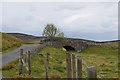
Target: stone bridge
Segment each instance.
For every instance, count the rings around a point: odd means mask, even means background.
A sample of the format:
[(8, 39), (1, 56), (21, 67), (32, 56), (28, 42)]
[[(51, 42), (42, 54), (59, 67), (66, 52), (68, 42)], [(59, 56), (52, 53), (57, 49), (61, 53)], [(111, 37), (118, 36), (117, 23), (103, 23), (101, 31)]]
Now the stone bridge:
[(75, 51), (80, 52), (85, 49), (89, 46), (96, 46), (101, 44), (96, 43), (98, 42), (87, 40), (75, 39), (71, 38), (67, 38), (67, 41), (65, 43), (61, 43), (58, 41), (54, 41), (53, 40), (52, 45), (58, 48), (64, 48), (68, 51)]
[(75, 41), (71, 40), (73, 41), (69, 41), (62, 45), (63, 49), (64, 48), (68, 51), (75, 51), (79, 52), (88, 47), (89, 46), (85, 43), (79, 42), (80, 41)]

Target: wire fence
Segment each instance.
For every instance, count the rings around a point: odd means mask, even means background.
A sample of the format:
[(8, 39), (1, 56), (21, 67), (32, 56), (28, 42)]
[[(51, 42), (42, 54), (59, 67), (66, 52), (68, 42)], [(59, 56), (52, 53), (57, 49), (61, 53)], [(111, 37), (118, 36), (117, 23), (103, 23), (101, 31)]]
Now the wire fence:
[[(101, 74), (96, 72), (96, 67), (92, 66), (88, 66), (86, 62), (82, 57), (78, 56), (77, 56), (74, 54), (72, 54), (68, 52), (66, 52), (66, 70), (67, 74), (66, 77), (69, 78), (82, 78), (82, 71), (84, 71), (87, 78), (101, 78)], [(30, 74), (31, 74), (31, 60), (30, 62), (31, 57), (35, 56), (35, 54), (36, 54), (44, 48), (40, 46), (38, 47), (37, 47), (33, 49), (30, 50), (32, 51), (26, 51), (24, 52), (22, 48), (20, 52), (20, 56), (19, 63), (20, 63), (18, 71), (20, 75), (21, 73), (22, 75), (22, 69), (24, 65), (26, 68), (27, 73)], [(46, 77), (48, 80), (48, 72), (49, 66), (48, 68), (49, 64), (49, 53), (46, 53), (46, 57), (47, 55), (46, 60)]]

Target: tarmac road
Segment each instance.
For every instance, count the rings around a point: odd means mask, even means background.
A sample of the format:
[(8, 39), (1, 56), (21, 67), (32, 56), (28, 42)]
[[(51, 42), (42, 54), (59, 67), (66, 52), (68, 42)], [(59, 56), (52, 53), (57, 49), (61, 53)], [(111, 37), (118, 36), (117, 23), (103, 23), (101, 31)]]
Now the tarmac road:
[(20, 53), (20, 49), (23, 49), (26, 53), (26, 51), (34, 49), (38, 47), (43, 47), (45, 45), (41, 44), (26, 44), (28, 45), (24, 45), (10, 52), (2, 54), (1, 56), (0, 54), (0, 60), (2, 60), (2, 64), (1, 62), (0, 67), (4, 66), (4, 65), (9, 63), (19, 58)]

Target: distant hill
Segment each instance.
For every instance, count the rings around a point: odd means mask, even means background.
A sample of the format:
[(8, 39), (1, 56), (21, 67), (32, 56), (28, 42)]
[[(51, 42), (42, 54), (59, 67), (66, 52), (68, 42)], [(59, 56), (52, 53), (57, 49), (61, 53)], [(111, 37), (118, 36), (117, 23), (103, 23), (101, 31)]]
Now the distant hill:
[(22, 40), (26, 42), (30, 42), (39, 41), (41, 41), (39, 40), (45, 37), (39, 37), (27, 34), (19, 33), (8, 33), (8, 34), (16, 37), (21, 39)]
[(11, 48), (20, 46), (24, 41), (22, 41), (22, 40), (17, 38), (14, 36), (10, 35), (6, 33), (0, 33), (2, 34), (1, 38), (2, 36), (2, 49), (3, 51), (8, 49)]
[[(28, 35), (30, 34), (17, 33), (6, 33), (9, 34), (18, 38), (22, 39), (24, 41), (28, 41), (29, 42), (39, 40), (39, 41), (44, 38), (46, 37), (41, 36), (37, 37), (39, 36)], [(70, 40), (71, 40), (71, 39), (83, 41), (91, 42), (95, 42), (97, 41), (83, 39), (75, 38), (66, 38)]]
[[(46, 37), (41, 36), (37, 37), (39, 36), (28, 35), (30, 34), (17, 33), (7, 33), (9, 34), (16, 37), (21, 39), (22, 40), (26, 42), (33, 42), (37, 41), (38, 42), (42, 39)], [(85, 42), (89, 42), (87, 43), (91, 42), (101, 44), (107, 46), (118, 46), (118, 43), (120, 40), (106, 41), (99, 42), (99, 41), (90, 40), (86, 39), (72, 38), (66, 38), (69, 40), (75, 40)]]
[(118, 47), (120, 42), (120, 40), (111, 40), (113, 41), (108, 41), (98, 42), (105, 46), (107, 46)]

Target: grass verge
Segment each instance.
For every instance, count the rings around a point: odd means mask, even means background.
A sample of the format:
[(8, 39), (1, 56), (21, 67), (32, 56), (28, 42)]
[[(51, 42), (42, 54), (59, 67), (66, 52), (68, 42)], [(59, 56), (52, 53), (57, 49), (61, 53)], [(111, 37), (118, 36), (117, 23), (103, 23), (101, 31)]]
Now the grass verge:
[[(31, 71), (32, 69), (31, 74), (32, 72), (31, 76), (29, 76), (30, 77), (34, 77), (45, 78), (45, 66), (46, 52), (49, 52), (50, 53), (49, 58), (49, 62), (50, 60), (49, 65), (49, 77), (54, 78), (66, 77), (66, 69), (65, 65), (66, 67), (65, 63), (66, 65), (65, 60), (65, 51), (59, 50), (61, 49), (55, 49), (57, 48), (46, 46), (48, 47), (46, 47), (39, 53), (43, 55), (36, 55), (36, 56), (32, 58), (31, 63)], [(18, 76), (17, 72), (18, 74), (18, 60), (17, 63), (15, 62), (9, 64), (3, 67), (2, 70), (3, 76), (12, 77), (27, 77), (25, 76), (29, 77), (28, 76), (27, 74), (26, 76), (26, 70), (24, 66), (23, 69), (23, 74), (19, 76)], [(11, 67), (12, 64), (12, 68), (8, 68)]]
[(21, 46), (16, 46), (9, 48), (6, 50), (5, 50), (2, 52), (0, 54), (3, 54), (14, 50), (20, 47)]
[[(46, 52), (49, 52), (50, 53), (49, 58), (49, 77), (52, 78), (65, 78), (66, 76), (66, 58), (65, 54), (66, 52), (56, 48), (48, 46), (47, 46), (39, 53), (42, 55), (36, 55), (36, 56), (32, 58), (31, 63), (31, 74), (32, 72), (31, 76), (26, 75), (26, 71), (24, 67), (23, 70), (23, 74), (19, 76), (17, 75), (18, 67), (18, 62), (14, 64), (12, 64), (13, 65), (15, 65), (15, 66), (11, 68), (7, 68), (3, 69), (3, 76), (14, 77), (34, 77), (45, 78), (45, 66)], [(90, 47), (83, 51), (79, 53), (73, 53), (77, 56), (81, 56), (88, 66), (95, 66), (97, 69), (97, 73), (103, 78), (114, 78), (112, 77), (117, 78), (118, 76), (118, 48), (110, 47), (106, 46), (102, 46), (100, 47)], [(83, 71), (83, 72), (83, 76), (85, 79), (86, 75), (85, 71)], [(86, 68), (86, 67), (83, 63), (83, 67)], [(6, 65), (9, 66), (10, 66), (11, 64)]]
[(114, 47), (105, 46), (101, 46), (99, 47), (90, 47), (85, 50), (84, 51), (80, 53), (76, 53), (76, 55), (81, 56), (88, 66), (94, 66), (98, 69), (97, 70), (98, 75), (102, 77), (103, 78), (118, 78), (118, 48)]

